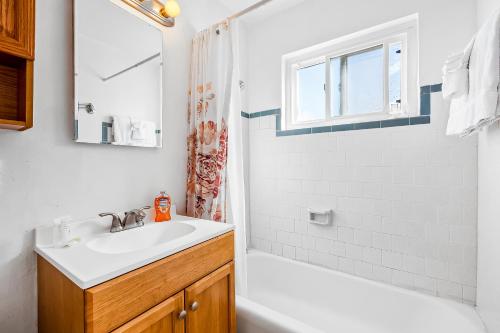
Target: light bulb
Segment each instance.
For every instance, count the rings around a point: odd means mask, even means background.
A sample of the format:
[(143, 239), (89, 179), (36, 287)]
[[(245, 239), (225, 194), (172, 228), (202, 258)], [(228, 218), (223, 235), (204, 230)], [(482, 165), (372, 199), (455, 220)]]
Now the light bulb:
[(176, 0), (167, 0), (162, 10), (162, 14), (167, 17), (175, 18), (176, 17), (180, 14), (180, 9), (179, 5)]

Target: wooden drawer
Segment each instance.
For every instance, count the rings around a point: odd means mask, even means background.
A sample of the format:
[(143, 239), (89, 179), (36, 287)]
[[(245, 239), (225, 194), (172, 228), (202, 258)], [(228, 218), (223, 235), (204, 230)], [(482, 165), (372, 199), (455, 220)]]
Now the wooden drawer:
[(110, 332), (158, 304), (227, 263), (234, 259), (234, 233), (231, 232), (141, 268), (89, 289), (85, 290), (85, 316), (86, 332), (93, 333)]

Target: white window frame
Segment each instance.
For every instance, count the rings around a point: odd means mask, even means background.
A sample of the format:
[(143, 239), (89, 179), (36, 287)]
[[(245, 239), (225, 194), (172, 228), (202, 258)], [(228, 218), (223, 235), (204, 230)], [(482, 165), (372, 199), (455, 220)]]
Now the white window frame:
[[(398, 118), (418, 115), (419, 106), (418, 69), (418, 13), (380, 25), (301, 50), (282, 56), (282, 111), (282, 129), (292, 129), (354, 123)], [(383, 46), (384, 52), (384, 111), (353, 115), (331, 116), (330, 62), (333, 58), (350, 55), (354, 53), (361, 52), (379, 46)], [(297, 73), (299, 69), (315, 65), (325, 62), (325, 116), (322, 120), (306, 121), (297, 121)], [(388, 98), (388, 82), (389, 78), (388, 65), (388, 51), (390, 45), (398, 42), (402, 43), (401, 70), (401, 110), (397, 113), (391, 113)]]

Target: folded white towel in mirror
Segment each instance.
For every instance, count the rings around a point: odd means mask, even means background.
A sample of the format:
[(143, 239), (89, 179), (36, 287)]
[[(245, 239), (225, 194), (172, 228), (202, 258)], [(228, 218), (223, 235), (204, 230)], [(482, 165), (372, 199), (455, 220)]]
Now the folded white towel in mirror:
[(134, 140), (144, 140), (145, 134), (145, 121), (138, 120), (131, 118), (131, 139)]
[(113, 137), (112, 144), (117, 145), (144, 146), (142, 147), (157, 147), (157, 142), (156, 127), (155, 123), (151, 121), (139, 120), (129, 117), (113, 116), (112, 119), (113, 124), (112, 129)]
[(128, 117), (112, 116), (112, 131), (113, 137), (112, 144), (119, 145), (127, 145), (129, 141), (130, 133), (130, 118)]
[(154, 122), (148, 121), (143, 120), (131, 119), (130, 123), (131, 125), (131, 129), (130, 144), (135, 146), (139, 146), (152, 147), (156, 146), (156, 126)]
[[(458, 73), (456, 77), (448, 76), (448, 83), (443, 82), (443, 96), (451, 96), (450, 112), (447, 129), (447, 135), (457, 135), (464, 136), (469, 135), (490, 125), (500, 118), (500, 98), (499, 94), (500, 76), (500, 7), (482, 27), (468, 47), (472, 44), (468, 65), (468, 88), (463, 95), (458, 92), (463, 88), (464, 78)], [(452, 66), (456, 66), (455, 60), (451, 60)], [(464, 55), (468, 54), (464, 50)]]

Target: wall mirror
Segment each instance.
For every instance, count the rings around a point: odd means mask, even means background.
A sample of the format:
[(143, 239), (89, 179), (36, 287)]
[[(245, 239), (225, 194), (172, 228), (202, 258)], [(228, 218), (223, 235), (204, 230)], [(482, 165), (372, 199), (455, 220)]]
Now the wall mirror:
[(145, 147), (161, 147), (162, 123), (163, 37), (159, 29), (110, 0), (74, 0), (74, 67), (75, 87), (74, 96), (75, 126), (75, 142)]

